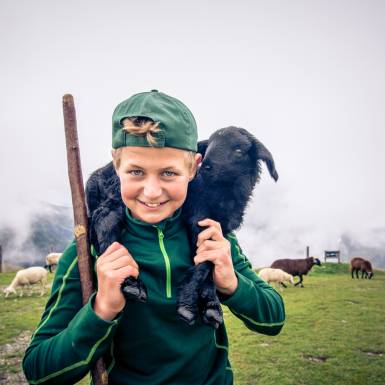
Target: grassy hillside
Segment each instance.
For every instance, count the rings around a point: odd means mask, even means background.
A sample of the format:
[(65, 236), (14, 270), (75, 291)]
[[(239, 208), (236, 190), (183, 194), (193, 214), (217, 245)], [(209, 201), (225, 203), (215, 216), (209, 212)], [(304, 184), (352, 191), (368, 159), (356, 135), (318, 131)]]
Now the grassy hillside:
[[(315, 266), (310, 274), (304, 280), (305, 288), (289, 287), (281, 292), (286, 305), (287, 321), (280, 335), (273, 337), (264, 336), (250, 331), (225, 308), (225, 316), (230, 342), (230, 354), (236, 385), (292, 385), (296, 384), (317, 385), (329, 384), (338, 385), (381, 385), (385, 383), (385, 313), (384, 308), (385, 272), (376, 272), (373, 280), (352, 280), (349, 274), (347, 265), (326, 264), (320, 267)], [(37, 289), (31, 297), (0, 299), (1, 312), (0, 317), (0, 384), (23, 384), (20, 368), (20, 360), (30, 335), (39, 319), (47, 296), (39, 298)], [(9, 283), (13, 274), (0, 274), (0, 288)], [(80, 383), (84, 385), (89, 383), (85, 380)]]

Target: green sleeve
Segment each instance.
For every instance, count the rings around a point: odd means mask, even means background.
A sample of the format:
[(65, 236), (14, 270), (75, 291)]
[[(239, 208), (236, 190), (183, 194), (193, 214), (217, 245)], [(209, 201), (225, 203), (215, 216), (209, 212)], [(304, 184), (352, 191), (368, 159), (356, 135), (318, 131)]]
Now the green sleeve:
[(90, 299), (83, 307), (77, 259), (76, 243), (72, 242), (65, 251), (59, 261), (50, 296), (38, 327), (32, 336), (30, 344), (25, 353), (23, 360), (23, 369), (29, 384), (66, 384), (75, 383), (83, 377), (98, 358), (107, 351), (117, 328), (119, 320), (105, 321), (98, 317), (93, 310), (92, 306), (95, 294)]
[(264, 334), (271, 335), (275, 335), (279, 333), (284, 325), (285, 315), (285, 310), (282, 298), (276, 290), (261, 279), (257, 275), (252, 269), (251, 264), (242, 252), (234, 233), (230, 233), (227, 237), (231, 244), (231, 250), (234, 268), (238, 279), (238, 285), (236, 291), (229, 297), (220, 296), (221, 302), (230, 308), (232, 313), (242, 320), (249, 329)]

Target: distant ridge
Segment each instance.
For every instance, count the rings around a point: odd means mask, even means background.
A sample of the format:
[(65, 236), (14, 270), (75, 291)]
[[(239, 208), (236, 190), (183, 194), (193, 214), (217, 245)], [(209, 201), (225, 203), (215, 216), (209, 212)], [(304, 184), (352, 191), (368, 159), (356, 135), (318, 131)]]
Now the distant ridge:
[(64, 250), (73, 237), (72, 231), (73, 227), (72, 208), (53, 204), (45, 202), (41, 202), (37, 208), (29, 215), (27, 229), (25, 234), (19, 234), (21, 230), (6, 226), (0, 227), (0, 243), (3, 249), (3, 262), (12, 265), (20, 265), (24, 266), (39, 265), (44, 265), (44, 258), (50, 251), (60, 252)]

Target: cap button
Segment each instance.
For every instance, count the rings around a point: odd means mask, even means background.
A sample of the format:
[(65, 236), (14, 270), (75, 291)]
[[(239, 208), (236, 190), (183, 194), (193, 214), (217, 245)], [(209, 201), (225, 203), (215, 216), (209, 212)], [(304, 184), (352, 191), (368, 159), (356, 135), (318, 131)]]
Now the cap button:
[(152, 89), (151, 92), (158, 92), (158, 90), (156, 89)]

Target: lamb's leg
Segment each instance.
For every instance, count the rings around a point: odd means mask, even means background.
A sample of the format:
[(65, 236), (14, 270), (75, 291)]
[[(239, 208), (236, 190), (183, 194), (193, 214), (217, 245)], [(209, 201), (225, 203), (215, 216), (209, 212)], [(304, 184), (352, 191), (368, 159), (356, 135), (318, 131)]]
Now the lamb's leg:
[(121, 290), (126, 299), (131, 301), (146, 302), (147, 300), (147, 291), (145, 286), (142, 281), (138, 278), (139, 279), (136, 279), (132, 277), (126, 277), (121, 286)]
[(287, 288), (287, 285), (286, 285), (282, 282), (279, 283), (285, 288)]
[(185, 321), (188, 325), (192, 325), (195, 323), (198, 313), (198, 301), (200, 288), (211, 271), (210, 266), (211, 262), (203, 262), (198, 265), (190, 267), (187, 271), (178, 289), (177, 302), (177, 311), (181, 319)]
[(211, 271), (202, 285), (199, 295), (200, 306), (203, 322), (211, 326), (216, 330), (223, 321), (223, 314), (220, 302), (216, 292), (216, 288), (212, 276), (212, 272), (213, 266), (211, 266)]
[(353, 276), (354, 272), (354, 269), (351, 270), (351, 276), (353, 280), (354, 278), (354, 274)]
[(359, 279), (358, 273), (359, 275), (359, 271), (357, 268), (356, 270), (356, 278)]
[[(179, 285), (177, 293), (177, 312), (180, 318), (190, 326), (194, 324), (198, 315), (198, 304), (199, 290), (204, 280), (209, 272), (209, 262), (205, 262), (198, 265), (193, 265), (188, 269)], [(198, 236), (202, 228), (196, 224), (200, 218), (198, 218), (188, 225), (190, 248), (195, 255)]]
[[(123, 215), (123, 210), (121, 206), (117, 206), (114, 211), (110, 208), (111, 202), (107, 202), (99, 206), (92, 215), (90, 229), (90, 238), (95, 248), (98, 255), (102, 254), (114, 241), (119, 241), (118, 237), (121, 231), (123, 225), (121, 219)], [(127, 277), (123, 282), (121, 286), (121, 290), (126, 299), (131, 301), (146, 302), (147, 298), (147, 291), (145, 286), (141, 280), (131, 277)]]

